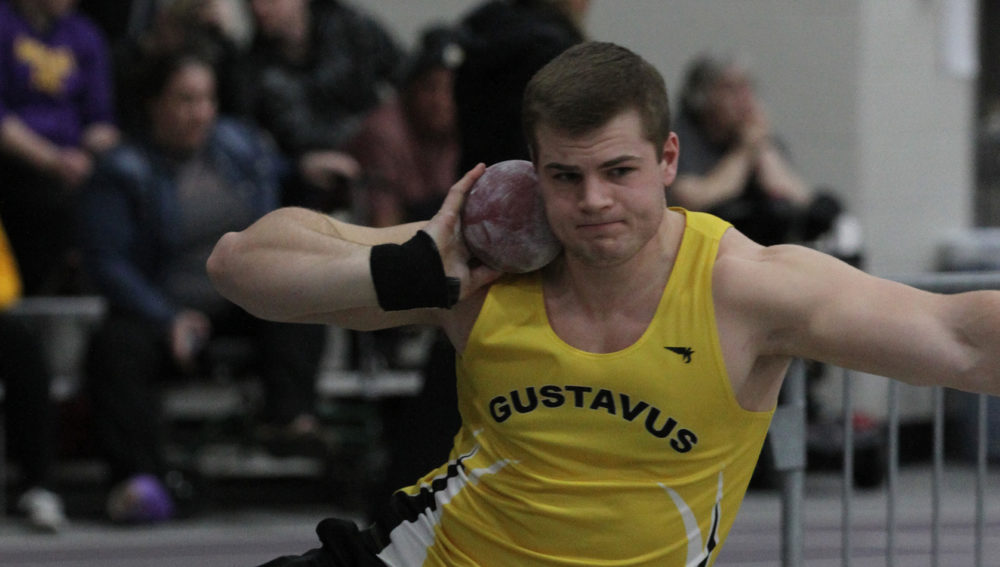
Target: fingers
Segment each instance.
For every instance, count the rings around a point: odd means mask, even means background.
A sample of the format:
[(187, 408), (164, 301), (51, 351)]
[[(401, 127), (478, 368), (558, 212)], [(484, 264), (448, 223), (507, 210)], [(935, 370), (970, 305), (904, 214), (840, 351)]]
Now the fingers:
[(451, 187), (446, 197), (441, 209), (453, 212), (458, 212), (461, 208), (465, 195), (468, 191), (482, 175), (486, 167), (484, 163), (479, 163), (465, 174), (462, 178)]
[(503, 272), (494, 269), (484, 265), (481, 265), (470, 269), (469, 276), (468, 285), (464, 286), (461, 294), (463, 298), (468, 296), (474, 293), (480, 289), (490, 284), (503, 275)]
[(443, 240), (447, 238), (459, 241), (460, 225), (459, 219), (462, 205), (466, 194), (485, 170), (485, 165), (480, 163), (468, 172), (450, 188), (438, 212), (424, 228), (434, 239), (440, 248), (444, 244)]
[(470, 170), (451, 187), (439, 211), (423, 228), (435, 241), (442, 256), (446, 273), (450, 276), (458, 277), (461, 281), (461, 297), (465, 297), (498, 278), (502, 274), (484, 266), (469, 268), (470, 255), (461, 234), (461, 210), (466, 194), (482, 175), (487, 167), (481, 163)]

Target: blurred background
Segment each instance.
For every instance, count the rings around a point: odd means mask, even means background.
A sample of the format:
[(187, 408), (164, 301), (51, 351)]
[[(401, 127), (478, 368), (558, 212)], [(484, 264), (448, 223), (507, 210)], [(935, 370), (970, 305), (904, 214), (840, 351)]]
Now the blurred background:
[[(537, 4), (590, 4), (578, 25), (586, 39), (612, 41), (640, 53), (663, 73), (676, 112), (688, 63), (703, 55), (736, 55), (752, 79), (796, 170), (811, 186), (830, 191), (856, 220), (863, 237), (864, 270), (887, 277), (953, 270), (1000, 270), (1000, 3), (991, 0), (557, 0)], [(451, 372), (448, 347), (425, 329), (407, 329), (402, 335), (351, 334), (341, 329), (327, 328), (323, 359), (319, 361), (315, 405), (325, 434), (310, 441), (314, 446), (294, 447), (283, 437), (261, 437), (253, 416), (266, 396), (258, 382), (248, 379), (246, 343), (220, 343), (204, 351), (212, 368), (194, 379), (165, 386), (164, 402), (169, 440), (166, 459), (195, 474), (198, 504), (187, 519), (191, 524), (168, 524), (161, 533), (126, 532), (136, 537), (129, 553), (109, 551), (125, 532), (109, 530), (103, 482), (108, 481), (90, 427), (94, 412), (81, 392), (83, 361), (90, 336), (108, 311), (101, 292), (89, 287), (70, 294), (30, 293), (7, 311), (38, 336), (52, 372), (52, 398), (57, 402), (55, 486), (64, 497), (73, 526), (61, 546), (53, 539), (27, 539), (21, 523), (0, 522), (0, 564), (175, 564), (192, 540), (186, 525), (205, 535), (188, 564), (251, 564), (277, 553), (302, 553), (314, 540), (311, 527), (324, 515), (342, 514), (362, 520), (372, 513), (373, 495), (381, 495), (395, 479), (386, 479), (391, 453), (414, 463), (424, 447), (408, 443), (406, 425), (435, 411), (415, 403), (427, 376)], [(214, 44), (220, 113), (261, 118), (240, 99), (259, 39), (252, 6), (294, 4), (275, 0), (79, 0), (77, 8), (101, 28), (113, 55), (115, 72), (134, 71), (131, 58), (151, 45), (180, 41), (186, 22), (207, 23)], [(450, 60), (449, 35), (430, 37), (424, 33), (442, 25), (447, 29), (487, 3), (484, 0), (352, 0), (325, 4), (346, 6), (368, 16), (398, 47), (393, 64), (408, 62), (370, 86), (407, 70), (407, 80), (431, 68), (453, 71), (460, 62)], [(357, 197), (384, 180), (372, 173), (395, 155), (365, 161), (361, 150), (345, 161), (339, 151), (355, 150), (338, 138), (332, 148), (333, 160), (297, 163), (312, 185), (326, 185), (326, 198), (347, 186), (348, 197), (329, 206), (337, 214), (356, 219), (396, 218), (402, 206)], [(931, 393), (927, 389), (901, 388), (905, 458), (926, 462)], [(886, 410), (886, 380), (858, 374), (854, 417), (875, 425), (868, 433), (881, 434)], [(774, 499), (747, 499), (753, 519), (741, 525), (766, 525), (768, 547), (759, 564), (775, 564), (778, 530)], [(839, 408), (840, 380), (816, 380), (811, 399), (831, 418)], [(358, 127), (378, 96), (337, 116), (337, 126)], [(13, 512), (16, 496), (10, 486), (24, 474), (0, 463), (0, 483), (6, 482), (6, 508)], [(434, 148), (450, 174), (456, 151), (453, 138)], [(142, 109), (133, 101), (117, 109), (123, 132)], [(270, 132), (287, 157), (300, 157), (298, 141)], [(951, 408), (951, 421), (969, 427), (968, 401)], [(140, 89), (127, 73), (117, 76), (119, 95)], [(156, 9), (173, 10), (181, 17), (157, 28)], [(0, 425), (13, 432), (21, 427), (8, 409), (0, 412)], [(3, 5), (56, 6), (59, 1), (0, 0)], [(277, 92), (295, 94), (295, 78), (279, 77)], [(873, 463), (881, 464), (881, 439), (873, 447)], [(366, 140), (370, 150), (389, 147), (377, 138)], [(991, 459), (1000, 460), (1000, 444), (991, 447)], [(397, 351), (385, 361), (384, 343)], [(203, 6), (228, 7), (206, 15)], [(871, 487), (882, 483), (881, 475), (869, 480)], [(453, 423), (442, 423), (445, 438)]]
[[(881, 274), (911, 273), (935, 268), (940, 244), (953, 232), (971, 227), (1000, 224), (1000, 207), (987, 196), (996, 182), (977, 178), (977, 144), (981, 131), (989, 127), (989, 111), (1000, 99), (1000, 39), (996, 32), (1000, 8), (994, 2), (969, 0), (890, 0), (885, 2), (804, 0), (592, 0), (585, 27), (590, 39), (616, 42), (633, 49), (656, 65), (666, 80), (674, 101), (687, 62), (701, 53), (736, 52), (748, 58), (775, 127), (785, 138), (804, 177), (841, 193), (861, 220), (869, 242), (869, 270)], [(357, 3), (376, 13), (406, 41), (413, 41), (417, 30), (430, 21), (455, 18), (478, 3), (473, 0), (410, 0), (400, 3), (363, 0)]]

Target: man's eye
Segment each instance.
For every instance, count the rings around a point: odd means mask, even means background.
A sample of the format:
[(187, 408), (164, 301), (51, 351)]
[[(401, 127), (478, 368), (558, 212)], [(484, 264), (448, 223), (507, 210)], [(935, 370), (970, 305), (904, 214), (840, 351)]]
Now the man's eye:
[(623, 177), (629, 173), (633, 170), (633, 168), (625, 167), (618, 167), (610, 170), (609, 173), (610, 177), (615, 178), (619, 178)]

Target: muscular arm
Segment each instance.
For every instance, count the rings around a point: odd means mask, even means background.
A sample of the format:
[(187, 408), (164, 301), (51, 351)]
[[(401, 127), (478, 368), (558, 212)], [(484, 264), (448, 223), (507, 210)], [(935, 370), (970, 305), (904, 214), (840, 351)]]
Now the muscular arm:
[[(208, 262), (207, 269), (218, 290), (225, 296), (254, 314), (263, 318), (287, 321), (317, 321), (347, 324), (352, 322), (338, 320), (337, 313), (359, 308), (377, 306), (377, 300), (368, 269), (370, 246), (377, 243), (403, 242), (418, 230), (419, 226), (401, 226), (376, 233), (364, 227), (340, 222), (319, 213), (299, 208), (283, 208), (270, 213), (242, 232), (225, 234), (219, 241)], [(355, 320), (351, 326), (366, 326), (361, 320)]]
[(217, 244), (206, 266), (216, 286), (223, 295), (259, 317), (281, 321), (330, 323), (352, 329), (365, 330), (411, 324), (436, 324), (448, 326), (450, 317), (466, 313), (461, 302), (454, 309), (420, 309), (386, 312), (379, 308), (369, 268), (370, 249), (374, 244), (404, 242), (422, 227), (436, 241), (449, 276), (458, 277), (462, 283), (462, 300), (472, 297), (500, 274), (483, 267), (469, 269), (469, 255), (461, 240), (458, 213), (466, 191), (485, 169), (480, 164), (452, 187), (441, 210), (431, 221), (384, 228), (372, 228), (344, 223), (315, 212), (298, 208), (279, 209), (267, 215), (242, 232), (226, 234)]
[(759, 340), (758, 358), (790, 356), (812, 359), (903, 381), (915, 385), (939, 385), (976, 392), (1000, 393), (1000, 293), (988, 291), (949, 295), (931, 293), (868, 275), (824, 254), (794, 245), (755, 249), (744, 248), (742, 252), (720, 262), (721, 270), (717, 275), (730, 300), (751, 307), (743, 308), (740, 315), (758, 322), (750, 334)]

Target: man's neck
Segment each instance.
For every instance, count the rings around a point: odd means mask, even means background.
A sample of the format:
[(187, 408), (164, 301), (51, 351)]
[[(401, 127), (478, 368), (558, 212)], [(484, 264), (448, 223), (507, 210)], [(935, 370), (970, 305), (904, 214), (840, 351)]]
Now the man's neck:
[(564, 259), (547, 271), (544, 288), (545, 304), (552, 330), (564, 341), (575, 348), (594, 353), (617, 352), (630, 346), (644, 334), (653, 320), (675, 261), (685, 220), (677, 213), (668, 213), (659, 233), (636, 255), (621, 265), (609, 267), (587, 266)]
[(668, 211), (659, 231), (637, 254), (620, 264), (612, 266), (590, 266), (564, 257), (553, 273), (551, 290), (556, 293), (568, 294), (581, 309), (598, 319), (606, 314), (633, 310), (644, 311), (650, 303), (657, 304), (671, 272), (679, 247), (684, 227), (684, 219), (680, 214)]

